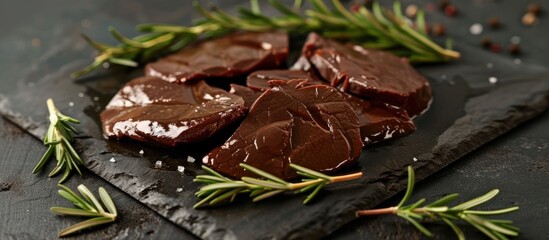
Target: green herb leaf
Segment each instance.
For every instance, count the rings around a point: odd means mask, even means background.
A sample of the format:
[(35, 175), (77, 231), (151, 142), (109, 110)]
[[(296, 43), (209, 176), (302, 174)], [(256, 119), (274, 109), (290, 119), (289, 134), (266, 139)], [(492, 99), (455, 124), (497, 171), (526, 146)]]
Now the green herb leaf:
[(80, 191), (83, 197), (78, 196), (75, 192), (65, 186), (59, 184), (60, 189), (59, 194), (79, 208), (52, 207), (50, 210), (55, 214), (85, 217), (94, 217), (66, 228), (59, 232), (59, 237), (63, 237), (84, 229), (108, 223), (113, 222), (117, 219), (117, 212), (114, 203), (104, 188), (100, 187), (98, 191), (101, 199), (109, 212), (105, 212), (97, 199), (89, 189), (83, 185), (79, 185), (77, 189)]
[(480, 197), (465, 202), (454, 207), (442, 206), (457, 198), (458, 194), (450, 194), (422, 207), (426, 199), (422, 199), (413, 204), (403, 206), (411, 196), (415, 180), (413, 168), (408, 165), (408, 183), (405, 195), (397, 206), (382, 209), (364, 210), (357, 211), (357, 216), (365, 216), (385, 214), (394, 214), (405, 219), (415, 226), (420, 231), (427, 236), (432, 236), (432, 233), (419, 223), (418, 220), (429, 219), (432, 221), (442, 221), (452, 228), (460, 240), (465, 239), (464, 233), (455, 223), (455, 221), (462, 220), (470, 224), (491, 239), (507, 239), (507, 236), (518, 236), (520, 230), (516, 227), (511, 225), (513, 221), (496, 219), (488, 219), (482, 216), (496, 215), (503, 214), (518, 210), (518, 206), (511, 207), (497, 210), (468, 210), (474, 207), (478, 206), (489, 201), (498, 194), (499, 190), (495, 189)]
[(64, 182), (70, 175), (70, 174), (74, 168), (81, 176), (79, 166), (83, 165), (83, 162), (70, 143), (73, 139), (72, 135), (78, 132), (71, 124), (75, 123), (79, 123), (79, 121), (75, 119), (62, 114), (59, 111), (55, 106), (53, 101), (50, 97), (47, 101), (50, 123), (46, 134), (43, 141), (48, 148), (33, 170), (33, 174), (39, 172), (54, 156), (57, 161), (56, 167), (50, 172), (49, 177), (55, 176), (63, 170), (63, 176), (60, 178), (59, 183)]

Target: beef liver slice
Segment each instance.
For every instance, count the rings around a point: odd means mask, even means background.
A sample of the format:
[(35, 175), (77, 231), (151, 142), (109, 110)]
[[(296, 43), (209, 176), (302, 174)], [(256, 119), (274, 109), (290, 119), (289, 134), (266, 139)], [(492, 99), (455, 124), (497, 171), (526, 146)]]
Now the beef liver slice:
[(147, 65), (145, 71), (146, 75), (158, 77), (170, 82), (184, 82), (197, 79), (220, 77), (232, 77), (247, 74), (258, 69), (272, 69), (285, 65), (288, 54), (288, 37), (286, 33), (278, 32), (255, 33), (251, 32), (239, 32), (211, 40), (201, 42), (187, 47), (174, 54), (168, 56)]
[(363, 48), (357, 45), (343, 45), (331, 40), (321, 38), (318, 34), (311, 33), (308, 38), (303, 48), (303, 54), (323, 78), (331, 83), (333, 87), (338, 87), (344, 91), (364, 98), (373, 99), (379, 102), (384, 102), (405, 109), (410, 116), (418, 115), (427, 108), (431, 99), (431, 89), (429, 83), (409, 63), (406, 58), (401, 58), (387, 52)]
[[(361, 134), (364, 144), (369, 144), (398, 138), (409, 134), (415, 131), (415, 125), (408, 115), (406, 111), (397, 107), (384, 103), (377, 102), (372, 100), (366, 100), (344, 92), (343, 95), (358, 116)], [(258, 96), (257, 92), (254, 96), (252, 89), (259, 91), (264, 91), (270, 88), (267, 80), (290, 80), (294, 78), (308, 80), (305, 85), (327, 84), (326, 82), (322, 82), (308, 72), (297, 70), (264, 70), (257, 71), (249, 75), (247, 79), (247, 84), (250, 89), (245, 89), (247, 87), (239, 86), (240, 89), (234, 93), (243, 97), (248, 102), (253, 102)]]
[(362, 144), (358, 122), (358, 118), (342, 95), (334, 88), (324, 85), (305, 86), (303, 80), (293, 80), (291, 81), (269, 81), (273, 88), (269, 89), (262, 94), (252, 106), (247, 117), (233, 135), (229, 138), (225, 144), (215, 149), (203, 158), (203, 163), (224, 174), (237, 178), (251, 174), (244, 171), (239, 167), (239, 163), (246, 163), (282, 178), (289, 179), (297, 176), (295, 172), (289, 168), (289, 164), (293, 163), (319, 171), (334, 171), (355, 160), (361, 154)]
[(101, 118), (104, 134), (107, 138), (120, 139), (126, 137), (141, 141), (170, 146), (175, 146), (182, 143), (186, 143), (203, 141), (220, 130), (243, 117), (247, 110), (244, 104), (244, 100), (240, 97), (220, 89), (209, 86), (203, 81), (198, 81), (188, 84), (174, 84), (155, 77), (141, 77), (128, 82), (113, 98), (101, 114)]

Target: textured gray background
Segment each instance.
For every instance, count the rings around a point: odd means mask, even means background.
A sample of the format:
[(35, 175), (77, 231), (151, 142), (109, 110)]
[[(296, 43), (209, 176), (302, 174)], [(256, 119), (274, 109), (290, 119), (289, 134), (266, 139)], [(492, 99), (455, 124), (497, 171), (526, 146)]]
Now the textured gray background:
[[(30, 74), (33, 67), (49, 63), (44, 61), (53, 55), (63, 54), (64, 36), (78, 32), (86, 32), (97, 38), (107, 39), (105, 28), (109, 25), (129, 26), (152, 19), (170, 22), (194, 17), (188, 8), (179, 5), (189, 5), (171, 1), (139, 1), (135, 3), (128, 1), (109, 2), (105, 1), (84, 2), (66, 1), (35, 1), (30, 9), (27, 5), (31, 0), (24, 3), (0, 2), (0, 25), (5, 31), (0, 40), (0, 92), (6, 93), (18, 85), (27, 84), (37, 77)], [(479, 195), (496, 186), (502, 190), (502, 194), (492, 206), (505, 206), (516, 203), (522, 207), (520, 212), (509, 215), (523, 230), (523, 238), (544, 239), (549, 237), (549, 230), (545, 228), (548, 210), (547, 201), (543, 199), (549, 192), (546, 182), (549, 178), (548, 139), (549, 115), (544, 115), (511, 132), (419, 184), (416, 196), (434, 197), (442, 193), (459, 192), (468, 197)], [(54, 192), (56, 181), (29, 173), (44, 149), (40, 142), (26, 135), (10, 124), (1, 119), (0, 152), (5, 153), (0, 163), (0, 238), (34, 239), (39, 238), (53, 238), (58, 230), (75, 222), (75, 219), (55, 217), (47, 210), (50, 206), (67, 204)], [(523, 63), (545, 66), (549, 63), (545, 58), (548, 52), (547, 31), (542, 29), (547, 19), (542, 18), (539, 26), (524, 29), (520, 24), (520, 15), (526, 4), (522, 2), (461, 1), (458, 5), (462, 14), (456, 19), (439, 18), (449, 24), (449, 30), (456, 41), (477, 44), (481, 37), (469, 35), (468, 28), (474, 22), (484, 22), (487, 16), (496, 15), (504, 18), (504, 29), (487, 33), (504, 44), (513, 35), (521, 36), (525, 53), (521, 58)], [(122, 218), (119, 223), (79, 236), (92, 239), (117, 237), (122, 238), (153, 237), (158, 239), (192, 237), (179, 228), (163, 219), (128, 196), (115, 189), (109, 188), (121, 210)], [(358, 220), (343, 228), (331, 237), (350, 238), (416, 238), (415, 231), (406, 224), (401, 224), (393, 218), (383, 217), (370, 220)], [(94, 189), (108, 184), (88, 172), (85, 178), (72, 178), (68, 185), (75, 186), (82, 181)], [(91, 55), (91, 49), (83, 48), (83, 60)], [(439, 237), (443, 239), (448, 232), (440, 227)], [(35, 38), (40, 40), (39, 46), (31, 45)], [(473, 236), (475, 231), (467, 231), (468, 235)], [(508, 58), (507, 54), (501, 54), (501, 58)]]

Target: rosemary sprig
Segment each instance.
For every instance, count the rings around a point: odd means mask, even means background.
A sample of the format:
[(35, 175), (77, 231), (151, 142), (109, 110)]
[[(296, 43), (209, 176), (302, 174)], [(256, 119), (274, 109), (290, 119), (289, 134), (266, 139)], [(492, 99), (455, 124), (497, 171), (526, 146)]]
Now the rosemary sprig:
[(293, 191), (297, 193), (309, 192), (309, 194), (303, 202), (305, 204), (309, 203), (318, 193), (323, 187), (329, 184), (357, 179), (362, 176), (362, 172), (339, 176), (329, 176), (313, 170), (294, 164), (289, 166), (298, 172), (296, 173), (303, 177), (302, 181), (298, 183), (290, 183), (259, 169), (246, 164), (240, 164), (241, 167), (259, 176), (261, 178), (242, 177), (240, 181), (235, 180), (225, 177), (211, 169), (205, 166), (201, 166), (210, 175), (197, 175), (193, 181), (208, 184), (202, 187), (196, 192), (196, 196), (203, 199), (193, 206), (196, 208), (206, 205), (214, 205), (226, 201), (233, 202), (236, 196), (243, 193), (248, 193), (249, 197), (253, 198), (253, 202), (257, 202), (284, 192)]
[(84, 38), (98, 53), (93, 63), (79, 72), (72, 73), (72, 77), (80, 77), (96, 69), (106, 62), (114, 64), (132, 67), (138, 66), (140, 62), (145, 62), (156, 56), (178, 50), (199, 39), (215, 37), (235, 31), (251, 31), (260, 32), (276, 30), (299, 33), (318, 32), (326, 37), (346, 41), (351, 41), (369, 48), (385, 49), (401, 56), (407, 57), (414, 62), (437, 62), (460, 58), (460, 53), (452, 50), (450, 40), (445, 48), (440, 46), (428, 38), (425, 24), (424, 13), (420, 11), (417, 15), (415, 23), (403, 16), (400, 3), (395, 1), (392, 10), (382, 8), (376, 1), (371, 11), (362, 5), (354, 11), (347, 10), (339, 0), (331, 0), (331, 9), (324, 0), (309, 0), (313, 8), (302, 10), (301, 6), (302, 0), (295, 0), (293, 7), (288, 7), (276, 0), (268, 0), (269, 4), (280, 13), (280, 16), (267, 16), (263, 14), (259, 6), (258, 0), (251, 0), (251, 8), (239, 8), (239, 15), (232, 15), (217, 7), (207, 10), (195, 0), (194, 4), (195, 8), (204, 18), (190, 26), (183, 26), (159, 24), (142, 24), (137, 26), (138, 30), (147, 33), (133, 38), (125, 37), (112, 27), (108, 28), (113, 37), (121, 43), (116, 46), (96, 42), (86, 36)]
[(500, 192), (497, 188), (479, 197), (465, 202), (452, 207), (444, 206), (457, 198), (458, 194), (451, 194), (441, 198), (429, 204), (425, 204), (425, 199), (421, 199), (413, 204), (406, 205), (413, 191), (415, 180), (413, 168), (409, 165), (408, 170), (408, 181), (406, 193), (397, 206), (382, 209), (362, 210), (356, 212), (357, 216), (367, 216), (389, 214), (394, 214), (407, 220), (426, 236), (432, 237), (434, 235), (430, 231), (419, 222), (427, 219), (433, 221), (442, 221), (452, 228), (460, 240), (465, 239), (464, 233), (455, 222), (461, 220), (473, 226), (491, 239), (507, 239), (507, 236), (518, 236), (519, 232), (518, 228), (512, 225), (512, 221), (508, 220), (494, 219), (490, 219), (485, 216), (504, 214), (518, 210), (518, 206), (495, 210), (471, 210), (475, 207), (487, 202), (493, 198)]
[(81, 230), (88, 228), (113, 222), (117, 219), (117, 211), (113, 201), (105, 189), (101, 186), (98, 190), (101, 201), (108, 211), (105, 211), (102, 205), (89, 189), (81, 183), (77, 188), (83, 197), (80, 196), (67, 187), (59, 184), (60, 190), (58, 191), (59, 195), (73, 203), (78, 208), (53, 207), (50, 209), (53, 213), (61, 215), (68, 215), (92, 218), (61, 230), (58, 234), (59, 237), (63, 237)]
[(50, 172), (49, 177), (52, 177), (63, 171), (63, 175), (59, 181), (60, 184), (65, 181), (69, 176), (72, 170), (75, 169), (82, 176), (79, 166), (83, 165), (83, 162), (72, 146), (73, 137), (72, 135), (77, 133), (77, 130), (70, 124), (79, 124), (78, 120), (60, 113), (58, 109), (56, 108), (52, 99), (51, 98), (47, 100), (47, 108), (48, 106), (50, 124), (43, 141), (48, 148), (38, 163), (33, 170), (33, 174), (38, 173), (53, 156), (57, 161), (57, 166)]

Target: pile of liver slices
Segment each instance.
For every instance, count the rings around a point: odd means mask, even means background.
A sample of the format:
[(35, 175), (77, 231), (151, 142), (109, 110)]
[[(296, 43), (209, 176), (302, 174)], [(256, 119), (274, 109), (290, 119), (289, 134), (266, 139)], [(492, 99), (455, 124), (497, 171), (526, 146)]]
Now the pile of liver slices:
[[(404, 136), (416, 130), (411, 118), (426, 110), (431, 99), (431, 89), (426, 79), (417, 73), (407, 60), (382, 51), (363, 48), (357, 45), (336, 43), (311, 33), (302, 49), (302, 55), (290, 69), (285, 69), (288, 55), (288, 35), (280, 32), (258, 33), (239, 32), (209, 41), (198, 42), (178, 52), (147, 65), (145, 72), (147, 76), (131, 80), (116, 94), (101, 115), (101, 119), (105, 136), (112, 139), (130, 138), (135, 140), (173, 147), (187, 143), (203, 142), (215, 137), (220, 130), (232, 125), (240, 124), (231, 137), (222, 145), (214, 149), (203, 158), (203, 163), (228, 176), (238, 178), (252, 174), (242, 170), (239, 163), (246, 163), (285, 179), (297, 177), (288, 164), (293, 163), (318, 171), (328, 172), (337, 170), (355, 161), (361, 153), (363, 146)], [(231, 83), (229, 92), (216, 86), (226, 86)], [(235, 79), (245, 79), (245, 85)]]

